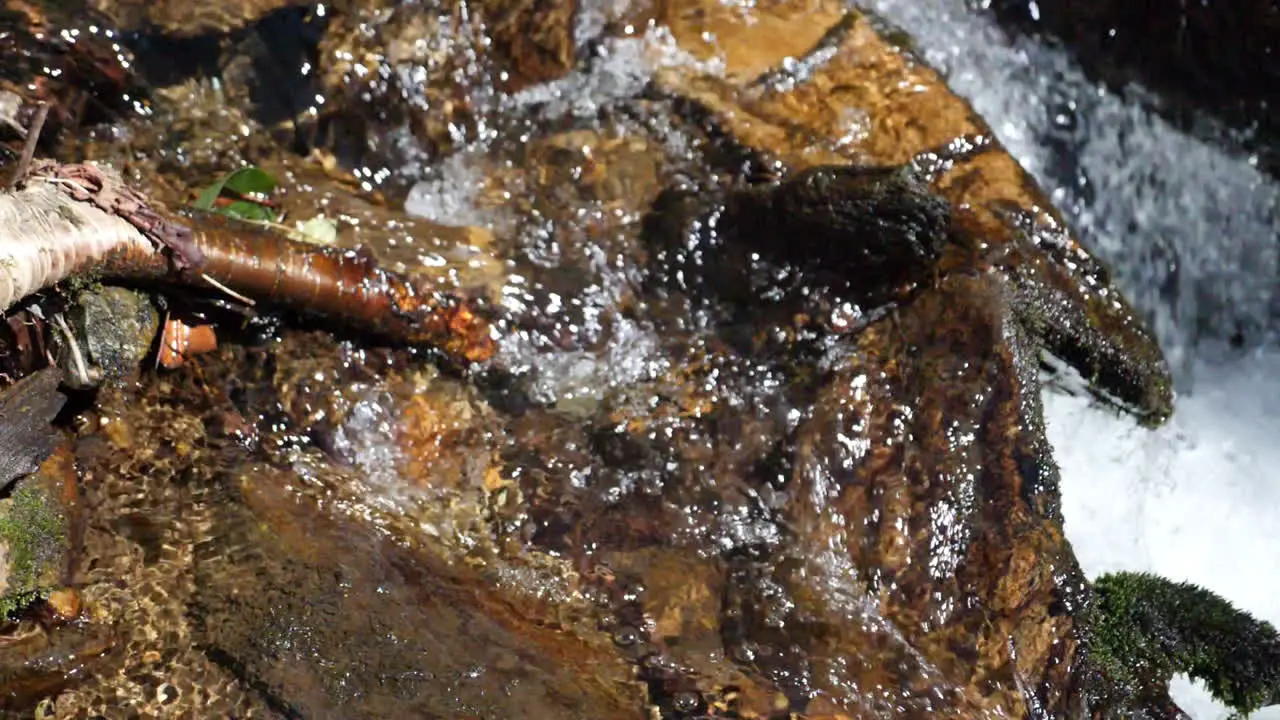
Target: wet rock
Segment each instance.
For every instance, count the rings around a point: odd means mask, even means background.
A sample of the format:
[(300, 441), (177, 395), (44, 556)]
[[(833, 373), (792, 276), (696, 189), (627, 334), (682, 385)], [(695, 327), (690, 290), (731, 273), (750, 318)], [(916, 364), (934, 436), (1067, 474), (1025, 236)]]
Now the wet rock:
[(386, 717), (390, 715), (510, 717), (642, 717), (643, 701), (626, 668), (609, 645), (586, 643), (552, 626), (539, 628), (520, 617), (537, 607), (525, 604), (517, 616), (465, 567), (447, 567), (325, 513), (309, 499), (291, 493), (289, 475), (259, 470), (244, 478), (241, 486), (253, 515), (234, 502), (226, 503), (213, 528), (231, 543), (211, 542), (196, 552), (198, 589), (193, 608), (197, 623), (197, 639), (218, 662), (230, 668), (263, 693), (278, 712), (300, 716)]
[(66, 397), (57, 391), (61, 374), (55, 369), (46, 368), (0, 390), (0, 490), (16, 478), (35, 472), (53, 451), (60, 439), (59, 433), (50, 426), (51, 422), (66, 402)]
[[(936, 72), (879, 34), (870, 19), (853, 13), (835, 22), (808, 53), (789, 63), (775, 57), (777, 71), (744, 78), (729, 64), (725, 79), (679, 67), (660, 73), (659, 86), (696, 107), (695, 117), (749, 152), (795, 170), (826, 164), (894, 166), (912, 163), (930, 172), (934, 191), (951, 203), (954, 220), (976, 241), (968, 246), (956, 245), (944, 256), (943, 267), (995, 265), (1017, 278), (1028, 311), (1036, 314), (1049, 350), (1072, 363), (1104, 399), (1118, 398), (1147, 423), (1161, 423), (1171, 411), (1172, 391), (1168, 367), (1153, 337), (1110, 281), (1108, 271), (1079, 244), (1033, 180), (994, 139), (990, 130), (965, 101), (950, 92)], [(727, 20), (741, 43), (757, 28), (747, 14)], [(688, 48), (703, 43), (691, 32), (676, 37)]]
[(69, 445), (63, 444), (41, 464), (36, 472), (14, 483), (0, 500), (0, 617), (7, 617), (40, 595), (61, 583), (69, 570), (78, 536), (76, 521), (79, 512), (77, 483), (73, 456)]
[(559, 1), (553, 0), (486, 0), (477, 5), (481, 17), (488, 25), (495, 44), (509, 56), (504, 87), (510, 93), (531, 85), (556, 79), (568, 72), (576, 59), (574, 40), (574, 23), (578, 13), (578, 0)]
[(233, 2), (196, 5), (178, 0), (143, 1), (135, 0), (90, 0), (89, 4), (91, 8), (109, 18), (125, 32), (153, 32), (176, 37), (222, 34), (250, 25), (269, 13), (289, 6), (310, 4), (293, 0), (237, 0)]
[[(814, 404), (813, 415), (799, 428), (786, 518), (796, 534), (759, 586), (745, 585), (740, 631), (746, 649), (767, 671), (813, 679), (794, 690), (849, 704), (844, 687), (863, 688), (862, 702), (882, 703), (907, 717), (1025, 714), (1032, 705), (1054, 715), (1069, 714), (1072, 658), (1077, 641), (1071, 616), (1055, 608), (1078, 607), (1086, 586), (1061, 529), (1056, 470), (1040, 419), (1035, 344), (1011, 311), (1012, 295), (1002, 280), (989, 277), (949, 277), (888, 319), (873, 324), (859, 335)], [(794, 604), (781, 604), (766, 590), (775, 582)], [(914, 651), (929, 659), (929, 670), (918, 664)], [(790, 628), (781, 647), (776, 627)]]
[(747, 82), (778, 66), (783, 58), (800, 58), (819, 44), (831, 27), (841, 22), (846, 13), (846, 4), (833, 0), (798, 3), (781, 0), (766, 0), (749, 7), (699, 2), (690, 3), (677, 0), (661, 0), (643, 6), (627, 21), (636, 26), (642, 26), (650, 19), (669, 29), (679, 46), (701, 60), (717, 60), (723, 62), (726, 77), (735, 82)]
[[(928, 279), (947, 241), (950, 228), (950, 205), (930, 192), (910, 168), (863, 168), (847, 166), (816, 166), (776, 184), (721, 192), (676, 189), (659, 198), (648, 220), (647, 236), (662, 250), (653, 257), (654, 273), (674, 279), (688, 290), (709, 281), (723, 293), (751, 303), (769, 289), (741, 281), (745, 270), (767, 258), (792, 266), (841, 295), (871, 307)], [(751, 268), (768, 284), (791, 275), (785, 267)]]
[(50, 628), (36, 621), (26, 620), (8, 628), (0, 638), (0, 710), (28, 717), (32, 706), (37, 707), (41, 717), (54, 716), (52, 708), (47, 709), (39, 704), (42, 698), (58, 692), (75, 683), (78, 676), (102, 671), (110, 663), (110, 654), (115, 646), (115, 639), (110, 627), (89, 623), (65, 624)]
[(63, 333), (54, 335), (55, 344), (70, 382), (82, 386), (95, 386), (101, 382), (120, 382), (136, 379), (141, 370), (144, 358), (150, 355), (160, 333), (161, 321), (159, 312), (148, 294), (125, 288), (99, 286), (84, 289), (74, 297), (68, 315), (68, 325), (77, 338), (74, 348)]
[(320, 46), (318, 71), (322, 90), (336, 107), (327, 109), (336, 136), (349, 133), (376, 146), (386, 145), (382, 133), (407, 129), (429, 153), (444, 154), (480, 137), (496, 109), (497, 88), (515, 90), (529, 84), (554, 79), (569, 71), (575, 58), (572, 32), (577, 2), (545, 2), (541, 0), (488, 0), (471, 5), (449, 1), (421, 6), (374, 2), (359, 3), (341, 13)]
[(81, 617), (67, 627), (91, 626), (111, 637), (111, 649), (86, 673), (65, 665), (61, 684), (47, 687), (40, 709), (56, 717), (134, 712), (156, 716), (172, 714), (276, 717), (264, 701), (192, 643), (193, 631), (188, 609), (194, 590), (193, 549), (210, 527), (210, 504), (221, 498), (217, 481), (247, 449), (243, 445), (213, 431), (212, 418), (226, 409), (227, 397), (196, 379), (201, 373), (194, 365), (212, 364), (224, 349), (171, 373), (144, 375), (141, 384), (103, 386), (94, 407), (77, 416), (76, 458), (81, 471), (85, 525), (83, 554), (68, 583), (81, 596)]

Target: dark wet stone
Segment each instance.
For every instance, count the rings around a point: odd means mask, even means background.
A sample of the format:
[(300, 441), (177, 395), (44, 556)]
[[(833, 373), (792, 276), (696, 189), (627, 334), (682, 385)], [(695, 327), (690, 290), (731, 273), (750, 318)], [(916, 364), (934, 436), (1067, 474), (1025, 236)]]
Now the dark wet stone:
[(948, 239), (951, 208), (908, 168), (863, 168), (852, 166), (816, 166), (777, 183), (725, 190), (699, 190), (677, 186), (660, 195), (645, 222), (645, 238), (654, 247), (650, 269), (659, 282), (698, 297), (708, 289), (742, 305), (760, 305), (762, 296), (822, 295), (825, 303), (852, 302), (869, 309), (905, 294), (927, 280)]
[(48, 368), (21, 379), (0, 391), (0, 489), (16, 478), (34, 472), (53, 450), (61, 435), (49, 425), (66, 402), (66, 397), (57, 391), (61, 377), (58, 369)]
[(720, 225), (733, 239), (805, 266), (841, 276), (859, 293), (871, 296), (927, 279), (930, 267), (940, 256), (949, 229), (950, 205), (932, 192), (911, 168), (865, 168), (854, 166), (820, 166), (804, 170), (772, 186), (731, 193)]
[[(69, 325), (78, 336), (75, 352), (79, 352), (86, 366), (88, 385), (93, 386), (103, 381), (118, 382), (136, 379), (142, 368), (143, 359), (151, 353), (161, 328), (160, 314), (149, 295), (131, 289), (99, 286), (87, 288), (77, 295), (68, 319)], [(73, 351), (63, 335), (55, 335), (54, 339), (70, 381), (78, 385), (82, 383), (78, 376), (79, 368), (72, 358)]]

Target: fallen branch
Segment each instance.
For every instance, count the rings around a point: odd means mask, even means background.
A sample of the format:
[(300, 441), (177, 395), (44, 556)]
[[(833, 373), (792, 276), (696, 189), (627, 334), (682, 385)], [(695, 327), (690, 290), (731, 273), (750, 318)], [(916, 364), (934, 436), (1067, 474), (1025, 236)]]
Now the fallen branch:
[(7, 309), (26, 296), (74, 276), (131, 281), (159, 281), (216, 290), (343, 320), (361, 329), (401, 342), (435, 347), (451, 359), (464, 364), (489, 360), (494, 348), (487, 321), (480, 317), (473, 302), (436, 287), (431, 279), (382, 269), (369, 254), (321, 247), (292, 239), (271, 229), (211, 214), (176, 215), (154, 205), (110, 172), (90, 165), (59, 165), (47, 162), (37, 163), (21, 190), (0, 194), (0, 308)]

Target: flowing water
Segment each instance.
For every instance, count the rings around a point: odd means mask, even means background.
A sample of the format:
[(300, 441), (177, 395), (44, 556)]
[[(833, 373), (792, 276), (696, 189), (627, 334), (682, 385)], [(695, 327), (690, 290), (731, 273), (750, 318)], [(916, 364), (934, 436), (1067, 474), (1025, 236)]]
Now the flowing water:
[[(1088, 81), (1063, 51), (1023, 38), (1012, 38), (961, 0), (873, 0), (870, 8), (911, 33), (926, 60), (946, 73), (954, 90), (969, 98), (1007, 146), (1041, 182), (1087, 242), (1114, 267), (1118, 279), (1158, 333), (1177, 374), (1180, 396), (1173, 420), (1153, 433), (1073, 395), (1046, 390), (1048, 428), (1062, 471), (1067, 531), (1088, 574), (1114, 570), (1146, 570), (1207, 586), (1261, 617), (1280, 624), (1280, 594), (1269, 568), (1280, 567), (1280, 541), (1268, 530), (1280, 523), (1280, 453), (1272, 443), (1280, 430), (1280, 347), (1275, 333), (1280, 297), (1276, 290), (1280, 186), (1256, 169), (1253, 159), (1178, 131), (1149, 110), (1137, 89), (1122, 96)], [(633, 382), (655, 373), (657, 340), (644, 327), (617, 326), (602, 354), (542, 353), (536, 389), (542, 401), (590, 400), (609, 384)], [(600, 103), (632, 94), (653, 69), (653, 49), (663, 47), (666, 38), (651, 32), (649, 36), (609, 41), (590, 70), (499, 102), (515, 104), (543, 103), (541, 111), (589, 118)], [(474, 169), (463, 158), (426, 170), (430, 178), (410, 202), (410, 211), (446, 222), (476, 222)], [(611, 274), (602, 255), (594, 294), (574, 298), (585, 332), (611, 300)], [(1173, 695), (1194, 718), (1223, 718), (1228, 713), (1197, 686), (1178, 677)], [(605, 2), (583, 14), (580, 30), (585, 37), (617, 8)], [(511, 366), (531, 362), (533, 349), (517, 335), (503, 351)], [(506, 291), (509, 306), (535, 301), (517, 279)], [(556, 314), (563, 299), (551, 293), (548, 314)], [(1280, 707), (1256, 715), (1280, 719)]]
[[(630, 10), (628, 0), (582, 0), (573, 39), (592, 58), (561, 79), (508, 94), (498, 90), (475, 22), (463, 13), (417, 66), (387, 64), (429, 115), (425, 82), (440, 55), (476, 111), (472, 126), (448, 119), (443, 161), (404, 131), (385, 137), (402, 175), (420, 181), (407, 201), (410, 213), (450, 224), (486, 226), (496, 232), (462, 249), (391, 232), (386, 257), (446, 269), (458, 285), (493, 291), (507, 311), (496, 361), (519, 391), (488, 393), (396, 354), (294, 329), (254, 326), (196, 371), (154, 376), (145, 388), (105, 393), (77, 457), (89, 471), (85, 596), (126, 620), (125, 651), (60, 697), (57, 710), (170, 707), (177, 697), (206, 713), (231, 714), (285, 697), (296, 715), (320, 714), (338, 696), (376, 717), (403, 710), (405, 693), (444, 715), (561, 717), (554, 705), (537, 706), (543, 687), (582, 692), (581, 707), (639, 707), (640, 699), (578, 686), (583, 678), (633, 677), (618, 647), (645, 649), (637, 591), (602, 574), (590, 597), (620, 623), (605, 639), (594, 622), (583, 636), (541, 629), (587, 609), (587, 595), (564, 578), (582, 542), (618, 562), (619, 576), (645, 577), (650, 607), (717, 615), (725, 608), (695, 606), (702, 596), (773, 614), (797, 598), (779, 576), (724, 571), (717, 558), (776, 550), (787, 544), (766, 508), (783, 501), (764, 473), (785, 471), (772, 452), (816, 404), (791, 364), (796, 344), (748, 355), (698, 339), (719, 319), (659, 302), (635, 311), (644, 255), (638, 227), (657, 189), (731, 162), (700, 145), (689, 126), (635, 102), (662, 66), (692, 66), (716, 76), (722, 63), (691, 58), (662, 27), (603, 33)], [(1035, 174), (1156, 328), (1178, 374), (1181, 398), (1171, 423), (1152, 433), (1057, 386), (1044, 392), (1050, 434), (1061, 466), (1067, 531), (1087, 573), (1143, 568), (1206, 585), (1262, 617), (1280, 623), (1280, 602), (1264, 569), (1280, 565), (1280, 543), (1262, 532), (1280, 519), (1274, 438), (1280, 399), (1276, 278), (1278, 189), (1252, 162), (1168, 127), (1141, 104), (1093, 86), (1060, 51), (1008, 36), (960, 0), (868, 0), (876, 12), (913, 34), (921, 51), (986, 118), (1009, 149)], [(823, 602), (805, 610), (838, 616), (844, 642), (873, 648), (867, 668), (836, 666), (819, 683), (854, 686), (896, 666), (904, 675), (876, 685), (899, 711), (944, 712), (955, 688), (864, 595), (844, 550), (812, 553)], [(1201, 689), (1179, 680), (1174, 695), (1197, 719), (1225, 716)], [(932, 505), (931, 521), (944, 528), (974, 502), (958, 479), (955, 493)], [(928, 557), (932, 574), (948, 576), (957, 569), (946, 538)], [(697, 627), (680, 629), (672, 658), (699, 658)], [(532, 609), (519, 633), (492, 619), (511, 604)], [(809, 439), (861, 454), (853, 439), (816, 434)], [(525, 694), (491, 691), (515, 668)], [(836, 345), (800, 362), (828, 370)], [(866, 134), (866, 117), (849, 116), (849, 141)], [(393, 172), (359, 168), (367, 189)], [(817, 464), (813, 495), (819, 503), (828, 474)], [(553, 650), (517, 661), (530, 641)], [(725, 408), (730, 422), (702, 415), (706, 405)], [(935, 608), (940, 623), (959, 610), (944, 603)], [(561, 661), (564, 656), (590, 663), (590, 673)], [(747, 11), (755, 0), (722, 0)], [(761, 483), (734, 485), (746, 473)]]

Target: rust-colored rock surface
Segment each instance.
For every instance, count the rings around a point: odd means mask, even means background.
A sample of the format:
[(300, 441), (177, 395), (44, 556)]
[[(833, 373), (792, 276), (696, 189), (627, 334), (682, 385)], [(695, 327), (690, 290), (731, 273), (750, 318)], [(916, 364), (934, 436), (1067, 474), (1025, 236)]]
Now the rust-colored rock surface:
[[(1127, 302), (1110, 285), (1108, 272), (1078, 244), (1032, 178), (997, 144), (990, 130), (965, 101), (949, 91), (936, 72), (878, 35), (870, 19), (851, 13), (831, 25), (821, 41), (802, 55), (795, 68), (734, 81), (736, 65), (725, 67), (730, 81), (677, 68), (660, 79), (669, 92), (701, 104), (741, 143), (795, 170), (827, 163), (892, 166), (919, 159), (933, 170), (935, 190), (950, 202), (963, 223), (985, 246), (980, 257), (956, 257), (956, 263), (989, 263), (1009, 266), (1030, 306), (1039, 305), (1038, 319), (1050, 349), (1157, 424), (1171, 412), (1171, 385), (1161, 351)], [(700, 33), (740, 37), (759, 27), (741, 15), (703, 21), (688, 30), (684, 40), (695, 52), (702, 42)]]

